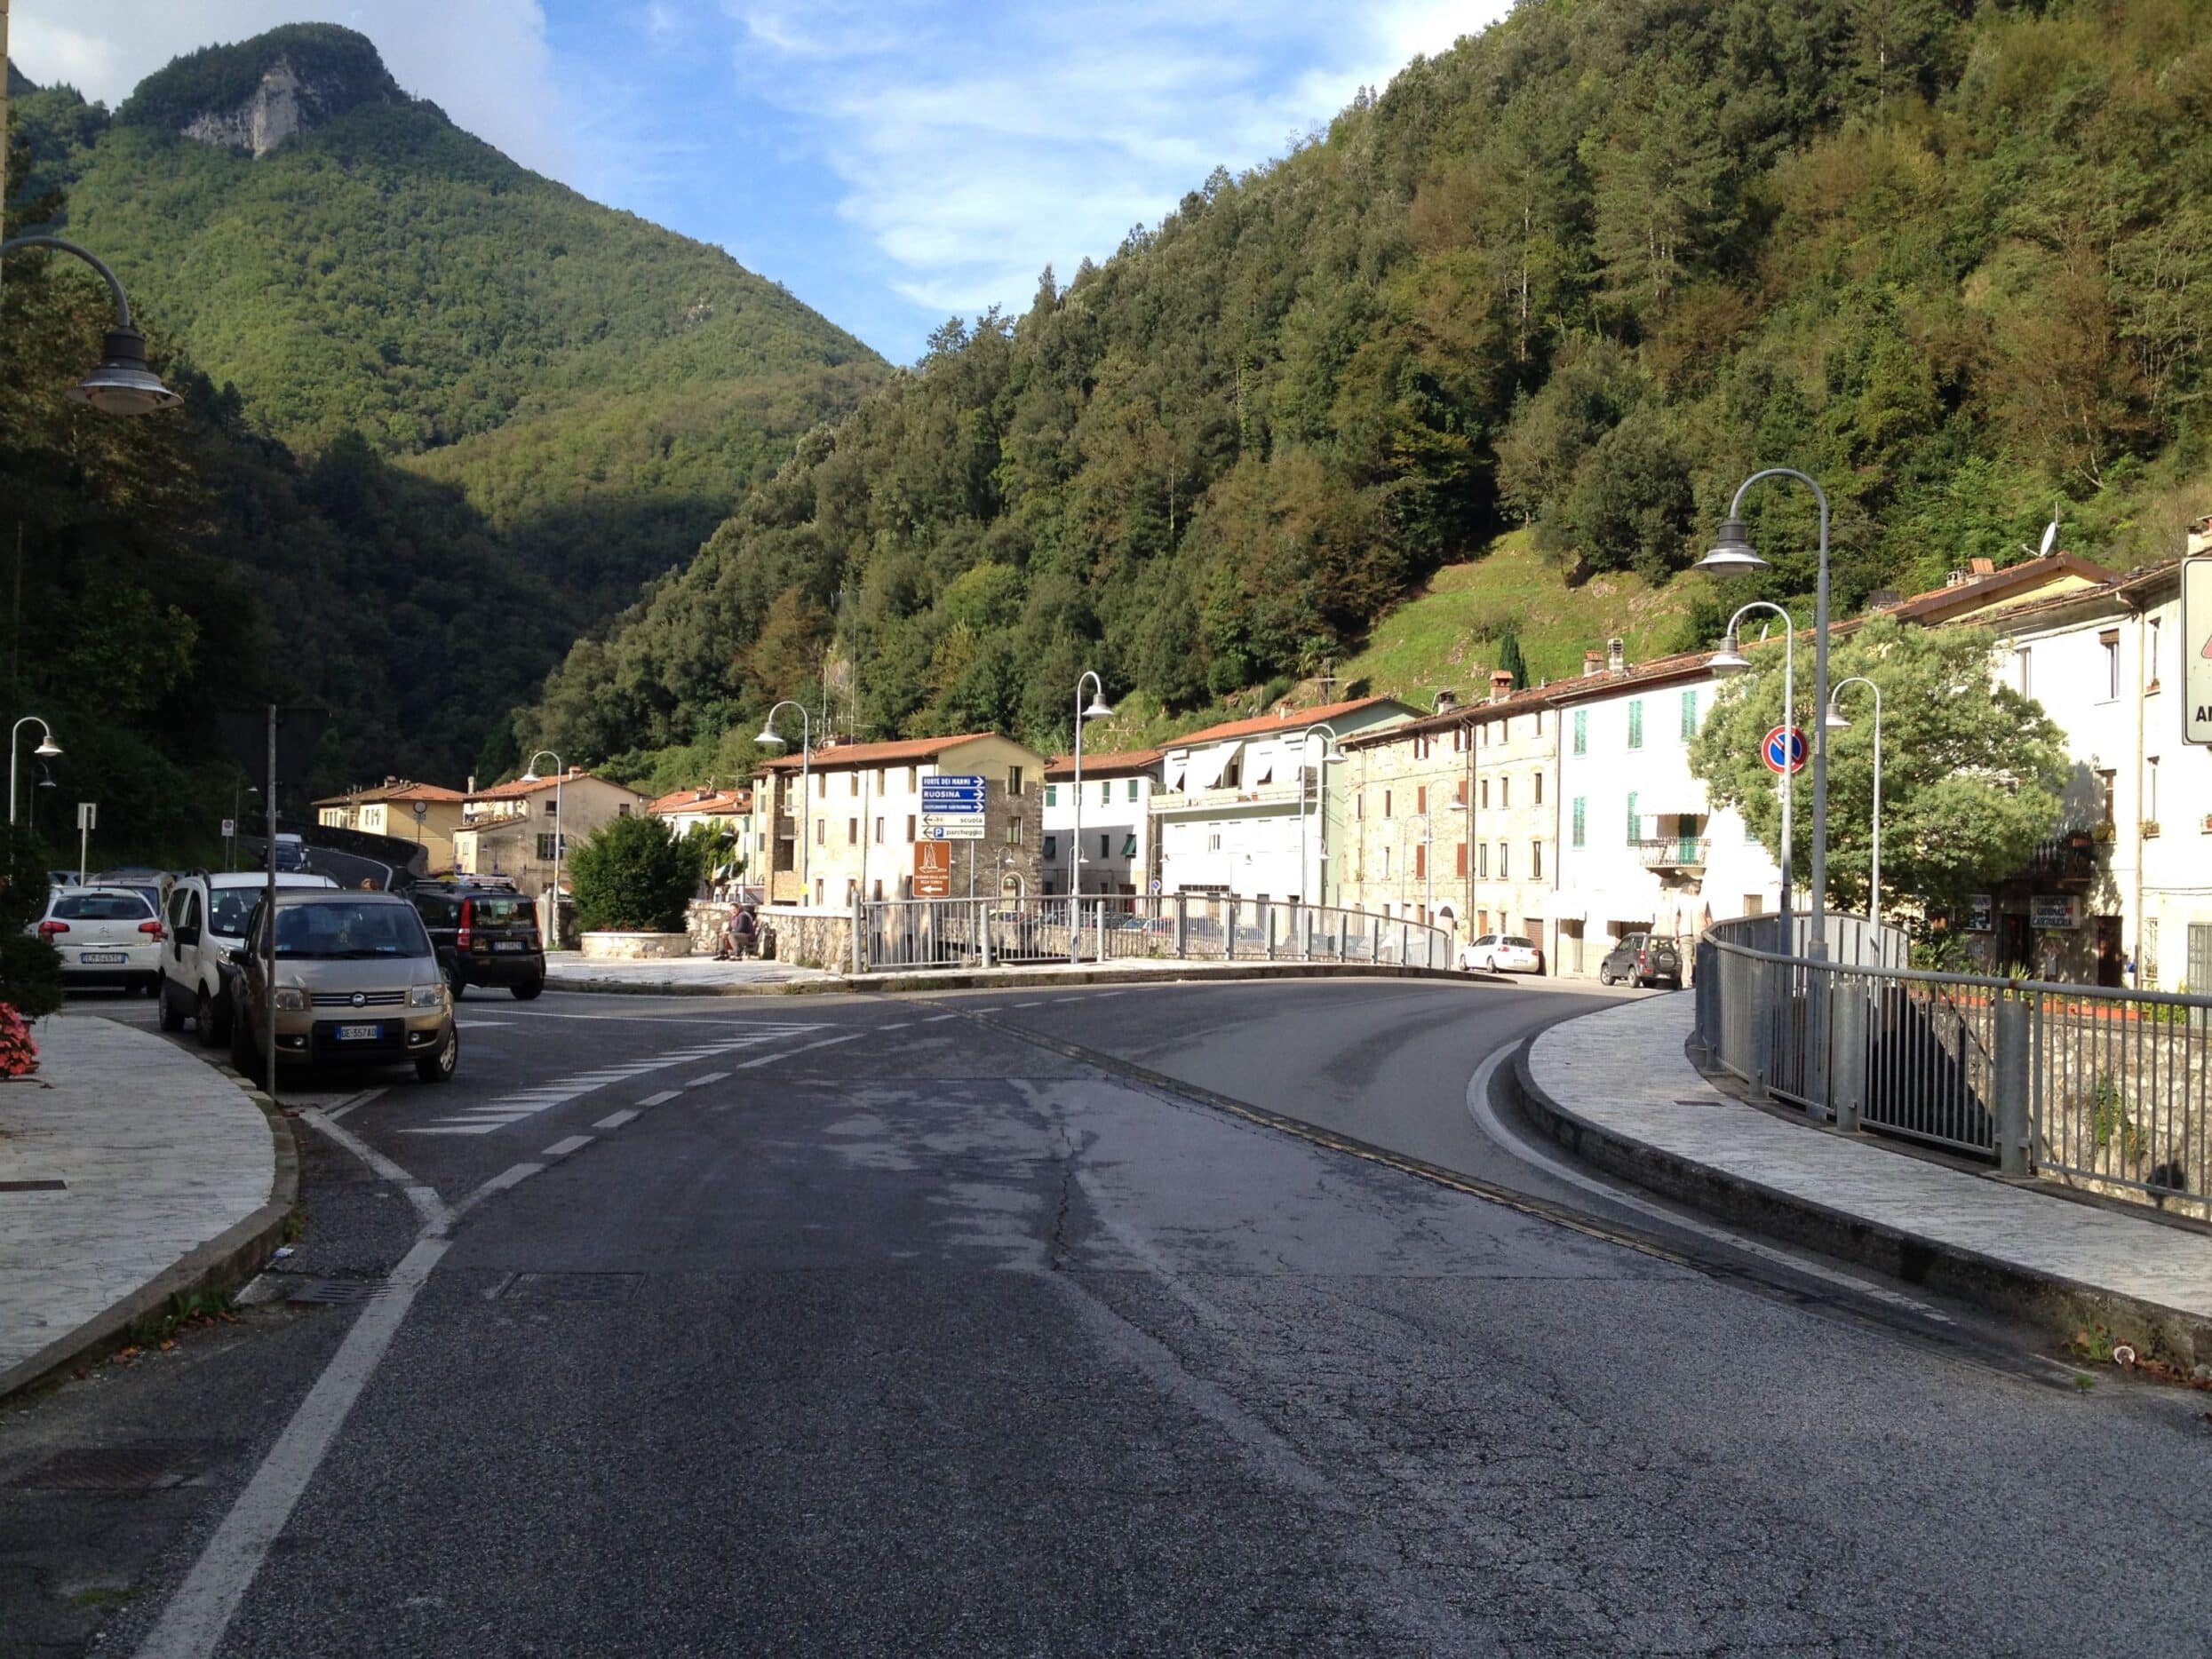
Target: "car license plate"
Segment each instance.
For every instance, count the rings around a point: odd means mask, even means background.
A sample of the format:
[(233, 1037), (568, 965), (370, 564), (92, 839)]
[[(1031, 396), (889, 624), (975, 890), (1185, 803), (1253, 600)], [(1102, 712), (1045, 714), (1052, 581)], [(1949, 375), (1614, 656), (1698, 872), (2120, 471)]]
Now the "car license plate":
[(80, 954), (80, 964), (91, 965), (125, 964), (129, 959), (125, 952), (119, 951), (84, 951)]
[(346, 1025), (337, 1028), (336, 1037), (341, 1041), (374, 1041), (380, 1036), (381, 1026), (374, 1024), (365, 1025)]
[(527, 949), (526, 942), (519, 941), (494, 941), (493, 945), (494, 951), (505, 952), (519, 952)]

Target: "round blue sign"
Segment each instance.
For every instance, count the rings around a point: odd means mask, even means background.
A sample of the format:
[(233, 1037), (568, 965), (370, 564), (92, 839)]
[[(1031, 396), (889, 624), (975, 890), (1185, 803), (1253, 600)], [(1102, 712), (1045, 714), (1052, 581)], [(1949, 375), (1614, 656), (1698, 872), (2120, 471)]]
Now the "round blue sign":
[(1791, 726), (1778, 726), (1770, 729), (1762, 740), (1762, 758), (1768, 768), (1778, 774), (1794, 773), (1802, 768), (1807, 758), (1806, 740), (1802, 729)]

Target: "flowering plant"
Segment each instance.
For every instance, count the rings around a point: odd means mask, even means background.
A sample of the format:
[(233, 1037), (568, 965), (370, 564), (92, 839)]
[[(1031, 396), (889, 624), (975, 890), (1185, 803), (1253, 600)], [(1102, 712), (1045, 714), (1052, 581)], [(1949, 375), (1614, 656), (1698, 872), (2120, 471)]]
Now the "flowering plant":
[(0, 1002), (0, 1076), (12, 1078), (28, 1076), (38, 1066), (38, 1052), (28, 1023), (13, 1005)]

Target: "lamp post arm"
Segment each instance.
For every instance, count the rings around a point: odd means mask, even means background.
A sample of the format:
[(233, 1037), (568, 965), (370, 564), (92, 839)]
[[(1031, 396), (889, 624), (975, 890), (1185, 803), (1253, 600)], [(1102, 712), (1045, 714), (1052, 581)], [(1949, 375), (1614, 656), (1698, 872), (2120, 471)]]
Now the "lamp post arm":
[(111, 291), (116, 308), (118, 328), (133, 328), (128, 300), (122, 284), (113, 271), (99, 258), (83, 247), (58, 237), (43, 234), (28, 234), (0, 242), (0, 256), (22, 249), (48, 248), (70, 254), (89, 265), (103, 278)]

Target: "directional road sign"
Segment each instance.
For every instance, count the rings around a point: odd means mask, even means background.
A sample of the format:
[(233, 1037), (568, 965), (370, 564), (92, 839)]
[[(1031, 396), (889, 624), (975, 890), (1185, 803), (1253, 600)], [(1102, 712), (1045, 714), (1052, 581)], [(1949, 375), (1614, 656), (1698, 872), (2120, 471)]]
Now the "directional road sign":
[(1778, 774), (1798, 772), (1805, 766), (1807, 756), (1806, 740), (1802, 729), (1794, 726), (1778, 726), (1769, 730), (1762, 740), (1761, 758), (1769, 769)]
[(979, 774), (927, 776), (921, 781), (921, 807), (926, 814), (983, 814), (986, 806), (986, 786), (984, 778)]
[(918, 830), (919, 838), (924, 842), (963, 840), (981, 840), (985, 838), (984, 822), (980, 815), (974, 817), (948, 817), (935, 822), (925, 822)]
[(2212, 744), (2212, 553), (2192, 554), (2183, 560), (2183, 689), (2184, 741), (2193, 744)]
[(925, 840), (917, 843), (914, 848), (913, 896), (919, 899), (944, 898), (951, 895), (951, 849), (948, 842)]

